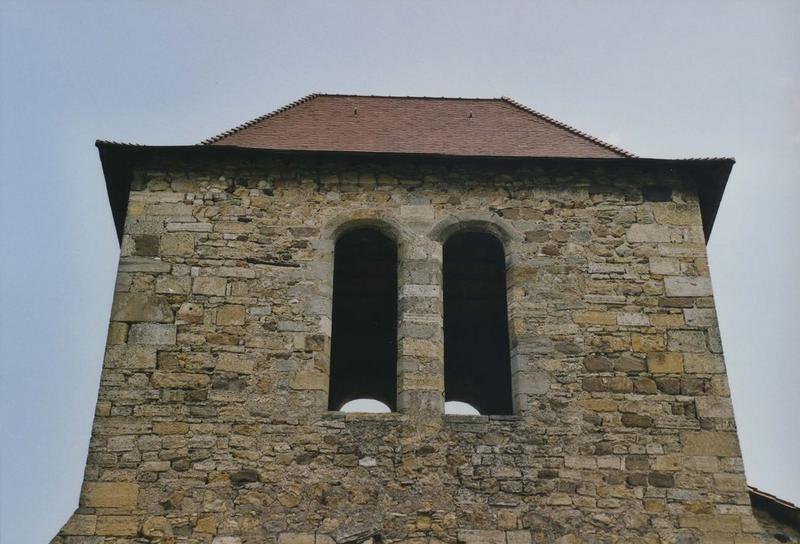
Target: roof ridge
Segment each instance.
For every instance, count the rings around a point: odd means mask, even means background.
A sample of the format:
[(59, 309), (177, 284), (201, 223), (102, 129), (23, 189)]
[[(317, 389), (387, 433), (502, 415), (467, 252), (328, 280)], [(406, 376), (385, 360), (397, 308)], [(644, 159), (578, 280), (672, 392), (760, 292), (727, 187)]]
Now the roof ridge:
[(372, 98), (383, 98), (396, 99), (400, 98), (430, 100), (471, 100), (494, 101), (501, 101), (503, 97), (464, 97), (442, 96), (414, 95), (393, 95), (371, 94), (330, 93), (317, 93), (317, 96), (334, 97)]
[(622, 148), (613, 145), (564, 123), (525, 105), (507, 96), (502, 96), (501, 100), (555, 125), (594, 143), (631, 158), (636, 158), (636, 155)]
[(284, 112), (310, 100), (319, 96), (324, 96), (324, 93), (311, 93), (303, 97), (287, 104), (277, 109), (246, 122), (202, 141), (200, 145), (207, 145), (211, 144), (251, 126), (259, 122)]

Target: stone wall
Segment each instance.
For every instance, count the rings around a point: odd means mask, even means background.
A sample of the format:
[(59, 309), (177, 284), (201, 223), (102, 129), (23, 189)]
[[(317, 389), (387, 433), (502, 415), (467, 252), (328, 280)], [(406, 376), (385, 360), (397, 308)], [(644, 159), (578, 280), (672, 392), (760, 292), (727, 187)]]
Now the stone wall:
[[(137, 169), (132, 185), (103, 373), (80, 506), (54, 543), (160, 542), (322, 544), (368, 542), (558, 543), (601, 542), (760, 542), (760, 530), (750, 510), (719, 339), (697, 198), (692, 182), (661, 172), (595, 166), (535, 166), (503, 164), (279, 159), (182, 163), (165, 158)], [(337, 235), (354, 225), (373, 225), (396, 239), (399, 246), (398, 413), (364, 415), (327, 412), (333, 248)], [(493, 231), (505, 243), (515, 416), (443, 416), (443, 356), (441, 322), (441, 246), (446, 236), (465, 227)], [(642, 186), (671, 186), (671, 202), (643, 202)]]

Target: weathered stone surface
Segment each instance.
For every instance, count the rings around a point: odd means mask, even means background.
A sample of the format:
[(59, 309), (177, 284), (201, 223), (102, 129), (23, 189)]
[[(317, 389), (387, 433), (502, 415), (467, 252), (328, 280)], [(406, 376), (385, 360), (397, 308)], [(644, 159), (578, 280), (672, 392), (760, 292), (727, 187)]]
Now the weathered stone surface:
[(711, 296), (712, 294), (710, 278), (704, 277), (696, 277), (677, 276), (673, 277), (664, 277), (666, 295), (673, 297), (698, 297)]
[(623, 414), (621, 420), (624, 425), (630, 427), (640, 427), (645, 428), (653, 426), (653, 420), (650, 416), (635, 414)]
[(716, 312), (712, 309), (701, 309), (694, 308), (683, 310), (686, 325), (692, 327), (716, 327)]
[(138, 256), (159, 256), (159, 237), (151, 234), (142, 234), (133, 237), (135, 247), (134, 254)]
[(670, 351), (694, 353), (703, 353), (708, 351), (705, 334), (700, 331), (677, 330), (668, 332), (668, 341), (667, 346)]
[(190, 233), (175, 233), (163, 234), (160, 239), (161, 254), (167, 256), (191, 256), (194, 252), (194, 235)]
[(739, 516), (731, 514), (696, 514), (692, 515), (688, 514), (680, 517), (680, 523), (681, 527), (696, 528), (706, 531), (724, 533), (735, 533), (741, 531), (741, 521)]
[(283, 533), (279, 535), (278, 540), (278, 544), (315, 544), (316, 538), (313, 533), (299, 533), (293, 532), (291, 533)]
[(706, 455), (729, 456), (735, 457), (739, 455), (739, 448), (736, 436), (733, 432), (721, 431), (688, 431), (681, 433), (681, 442), (683, 446), (683, 450), (686, 455)]
[(107, 339), (107, 346), (125, 344), (127, 340), (128, 326), (126, 323), (113, 322), (109, 324), (109, 329)]
[(681, 353), (665, 352), (648, 353), (647, 362), (648, 370), (652, 373), (679, 373), (683, 372), (683, 357)]
[(94, 535), (97, 523), (97, 518), (95, 515), (79, 514), (74, 514), (62, 529), (61, 534), (68, 536), (85, 536)]
[(242, 544), (242, 539), (238, 537), (228, 536), (217, 536), (212, 540), (212, 544)]
[(326, 375), (320, 372), (300, 372), (290, 381), (290, 388), (298, 390), (326, 390), (328, 380)]
[(159, 421), (153, 423), (153, 432), (158, 435), (165, 435), (186, 434), (188, 431), (188, 424), (183, 422), (175, 422), (169, 421), (165, 422)]
[(155, 372), (151, 379), (153, 386), (161, 388), (183, 388), (188, 389), (205, 388), (208, 384), (210, 380), (209, 376), (205, 374), (199, 374), (176, 372)]
[(602, 357), (593, 356), (587, 357), (584, 361), (584, 365), (587, 371), (592, 372), (606, 372), (611, 371), (613, 367), (612, 363), (609, 359)]
[(628, 229), (627, 238), (628, 242), (669, 242), (671, 239), (671, 231), (669, 227), (656, 224), (643, 224), (635, 223)]
[(161, 297), (140, 293), (117, 293), (115, 296), (111, 314), (111, 321), (130, 322), (145, 322), (172, 323), (174, 316), (168, 302)]
[(227, 281), (225, 278), (217, 277), (210, 277), (202, 276), (193, 279), (192, 292), (200, 295), (217, 296), (225, 296)]
[(173, 345), (176, 343), (177, 333), (175, 325), (147, 323), (135, 323), (129, 328), (128, 340), (130, 344), (159, 345)]
[(684, 355), (685, 365), (685, 370), (687, 373), (718, 374), (724, 372), (724, 363), (721, 356), (709, 353), (687, 353)]
[(725, 397), (707, 396), (701, 396), (695, 400), (698, 416), (705, 418), (733, 418), (733, 412), (731, 403), (729, 399)]
[(250, 359), (246, 356), (238, 354), (222, 354), (221, 353), (214, 370), (221, 372), (230, 372), (242, 374), (252, 374), (256, 366), (255, 360)]
[(134, 516), (129, 516), (109, 515), (98, 517), (96, 525), (96, 534), (103, 536), (135, 536), (138, 532), (138, 519)]
[(260, 478), (257, 471), (253, 470), (243, 470), (241, 471), (237, 471), (230, 474), (230, 478), (231, 482), (234, 486), (240, 487), (245, 485), (249, 483), (258, 482)]
[(243, 325), (245, 322), (246, 314), (245, 307), (241, 305), (224, 305), (217, 310), (217, 318), (216, 320), (217, 324), (222, 326), (229, 325)]
[(176, 315), (176, 319), (179, 324), (184, 323), (202, 323), (204, 320), (204, 308), (201, 304), (193, 303), (182, 303)]
[(699, 211), (697, 207), (690, 204), (686, 204), (671, 202), (667, 203), (653, 204), (653, 211), (657, 222), (662, 224), (677, 225), (697, 225), (700, 221), (698, 215)]
[(617, 315), (617, 324), (621, 326), (636, 327), (645, 327), (650, 325), (650, 321), (646, 315), (642, 313), (621, 313)]
[(643, 372), (646, 368), (646, 361), (640, 358), (628, 355), (624, 355), (614, 360), (613, 365), (615, 370), (619, 372)]
[(162, 261), (157, 258), (147, 257), (121, 257), (119, 265), (118, 272), (123, 273), (165, 273), (170, 271), (171, 267), (170, 263)]
[(81, 505), (88, 507), (111, 508), (130, 508), (136, 506), (139, 491), (139, 487), (136, 483), (120, 482), (85, 482), (81, 498)]
[(458, 544), (506, 544), (506, 537), (504, 531), (494, 530), (461, 530), (458, 534)]
[(190, 293), (191, 277), (179, 277), (171, 275), (161, 275), (156, 280), (156, 293), (163, 294), (177, 294), (184, 295)]
[(573, 313), (573, 319), (575, 323), (582, 324), (607, 325), (617, 325), (617, 316), (613, 313), (594, 311), (581, 311)]
[[(702, 241), (695, 182), (672, 172), (653, 173), (598, 164), (570, 169), (549, 164), (437, 165), (388, 159), (379, 163), (258, 158), (177, 164), (154, 157), (157, 167), (135, 168), (114, 309), (80, 509), (62, 532), (60, 544), (112, 544), (131, 541), (236, 544), (263, 542), (330, 544), (377, 542), (503, 544), (736, 541), (757, 534), (747, 501)], [(395, 414), (345, 414), (328, 411), (335, 235), (355, 225), (378, 227), (398, 238), (398, 328)], [(442, 415), (445, 396), (442, 250), (441, 221), (451, 229), (502, 231), (505, 258), (513, 414), (470, 416)], [(642, 182), (669, 187), (672, 202), (649, 202), (641, 199)]]

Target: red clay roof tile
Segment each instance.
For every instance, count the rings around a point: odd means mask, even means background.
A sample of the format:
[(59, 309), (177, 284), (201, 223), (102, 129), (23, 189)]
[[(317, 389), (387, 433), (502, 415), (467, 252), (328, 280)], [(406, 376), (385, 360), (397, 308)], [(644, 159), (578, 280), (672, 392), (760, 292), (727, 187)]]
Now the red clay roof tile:
[(498, 99), (479, 99), (311, 94), (299, 100), (205, 141), (204, 144), (262, 149), (436, 154), (443, 155), (470, 156), (603, 158), (634, 157), (632, 154), (579, 131), (505, 97)]

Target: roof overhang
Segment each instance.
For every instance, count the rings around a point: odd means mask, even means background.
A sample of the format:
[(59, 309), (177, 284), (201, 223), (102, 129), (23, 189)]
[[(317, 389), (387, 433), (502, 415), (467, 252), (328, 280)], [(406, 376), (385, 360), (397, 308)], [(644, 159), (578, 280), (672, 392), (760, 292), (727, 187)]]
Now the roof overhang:
[(748, 486), (748, 490), (752, 507), (768, 512), (775, 520), (776, 520), (800, 531), (800, 508), (789, 501), (783, 500), (773, 495), (752, 486)]
[(329, 151), (255, 149), (221, 145), (153, 146), (111, 142), (98, 140), (95, 144), (98, 148), (105, 178), (108, 195), (118, 237), (121, 242), (127, 208), (130, 186), (136, 166), (158, 157), (166, 157), (183, 160), (202, 158), (230, 158), (253, 159), (269, 157), (302, 157), (321, 160), (328, 159), (367, 158), (375, 160), (384, 159), (401, 159), (421, 161), (454, 162), (480, 164), (512, 163), (538, 165), (603, 166), (624, 169), (630, 168), (649, 169), (676, 174), (695, 183), (697, 187), (705, 236), (708, 241), (734, 161), (730, 158), (670, 159), (616, 157), (610, 158), (521, 157), (393, 153)]

